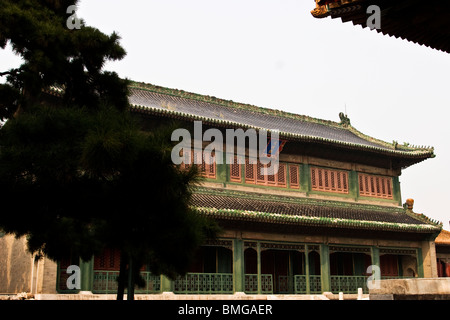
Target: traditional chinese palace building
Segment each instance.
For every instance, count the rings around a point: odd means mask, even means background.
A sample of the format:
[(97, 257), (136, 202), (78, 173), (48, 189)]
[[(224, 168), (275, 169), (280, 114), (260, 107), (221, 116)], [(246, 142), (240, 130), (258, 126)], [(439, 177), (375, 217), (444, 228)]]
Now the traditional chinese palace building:
[[(148, 125), (176, 120), (192, 130), (193, 121), (201, 121), (203, 130), (213, 127), (223, 131), (228, 128), (279, 129), (279, 136), (285, 143), (279, 157), (279, 169), (276, 175), (260, 174), (261, 163), (250, 164), (247, 150), (245, 162), (229, 164), (207, 163), (204, 158), (199, 166), (205, 179), (193, 196), (192, 204), (202, 214), (217, 220), (224, 230), (219, 239), (202, 247), (188, 274), (173, 282), (162, 276), (148, 275), (148, 287), (136, 292), (215, 293), (288, 293), (355, 292), (359, 286), (365, 288), (368, 265), (380, 266), (382, 277), (436, 277), (437, 273), (434, 239), (441, 230), (441, 225), (415, 214), (410, 207), (403, 207), (399, 178), (403, 169), (435, 156), (432, 148), (416, 148), (383, 142), (363, 134), (352, 127), (348, 118), (341, 114), (341, 122), (326, 121), (303, 116), (140, 83), (134, 83), (131, 87), (130, 103), (134, 112), (144, 118)], [(119, 268), (119, 254), (111, 250), (92, 260), (85, 269), (90, 270), (90, 286), (84, 289), (95, 292), (115, 292), (115, 281)], [(64, 265), (60, 264), (59, 289), (64, 290)], [(201, 155), (201, 150), (194, 150), (193, 154)]]
[[(353, 127), (346, 115), (340, 113), (340, 121), (336, 122), (299, 115), (141, 83), (132, 83), (130, 101), (134, 113), (143, 119), (148, 126), (176, 120), (186, 128), (192, 130), (194, 121), (201, 121), (203, 130), (215, 127), (223, 132), (227, 129), (277, 130), (284, 146), (279, 154), (279, 169), (277, 174), (261, 174), (262, 162), (251, 163), (247, 149), (243, 163), (208, 163), (204, 160), (199, 164), (204, 180), (193, 196), (191, 205), (204, 215), (215, 219), (223, 229), (218, 239), (209, 242), (200, 248), (188, 274), (173, 281), (161, 275), (154, 275), (142, 270), (148, 286), (136, 290), (137, 294), (162, 292), (210, 294), (244, 292), (248, 294), (303, 294), (329, 292), (355, 293), (361, 287), (367, 292), (366, 283), (369, 265), (379, 266), (382, 279), (404, 277), (438, 277), (435, 239), (442, 229), (442, 225), (414, 212), (411, 200), (404, 205), (401, 198), (400, 177), (403, 169), (434, 157), (434, 148), (422, 148), (384, 142), (363, 134)], [(89, 262), (80, 261), (82, 276), (82, 290), (97, 293), (116, 293), (120, 253), (107, 249), (102, 255), (93, 257)], [(37, 276), (46, 279), (36, 290), (64, 293), (68, 292), (66, 285), (68, 261), (62, 261), (57, 264), (45, 260), (41, 262), (32, 260), (35, 269), (29, 278), (31, 289)], [(200, 150), (193, 150), (194, 155), (201, 154)]]

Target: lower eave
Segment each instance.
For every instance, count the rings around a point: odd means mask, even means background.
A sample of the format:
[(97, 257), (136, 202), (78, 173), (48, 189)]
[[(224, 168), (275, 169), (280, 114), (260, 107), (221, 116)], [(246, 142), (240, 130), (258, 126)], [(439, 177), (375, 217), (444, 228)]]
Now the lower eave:
[(240, 223), (267, 224), (274, 226), (288, 226), (337, 230), (382, 231), (402, 233), (435, 234), (440, 232), (442, 226), (419, 219), (416, 215), (400, 207), (389, 207), (332, 201), (273, 195), (251, 194), (247, 192), (228, 191), (224, 189), (216, 190), (200, 189), (193, 196), (191, 204), (200, 214), (217, 220)]
[(377, 230), (399, 232), (430, 233), (439, 232), (439, 228), (431, 225), (420, 225), (397, 223), (359, 220), (317, 217), (295, 216), (263, 212), (257, 212), (245, 210), (221, 209), (214, 208), (196, 207), (196, 211), (205, 216), (220, 220), (226, 220), (241, 221), (263, 223), (268, 223), (276, 225), (289, 225), (309, 227), (319, 227), (347, 229), (369, 230), (373, 231)]

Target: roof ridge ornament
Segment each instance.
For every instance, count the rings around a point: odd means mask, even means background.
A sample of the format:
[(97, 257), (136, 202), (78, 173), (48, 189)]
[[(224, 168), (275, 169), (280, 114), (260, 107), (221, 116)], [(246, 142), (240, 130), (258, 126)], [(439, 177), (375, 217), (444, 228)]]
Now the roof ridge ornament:
[(341, 122), (339, 123), (345, 127), (352, 125), (350, 124), (350, 120), (347, 116), (347, 114), (345, 114), (342, 112), (340, 112), (339, 115)]

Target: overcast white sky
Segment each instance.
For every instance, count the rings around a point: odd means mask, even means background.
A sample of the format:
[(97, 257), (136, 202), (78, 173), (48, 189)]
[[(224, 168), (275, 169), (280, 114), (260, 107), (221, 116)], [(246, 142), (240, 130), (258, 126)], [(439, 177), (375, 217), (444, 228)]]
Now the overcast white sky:
[[(450, 198), (450, 153), (448, 147), (450, 134), (449, 117), (450, 95), (450, 55), (400, 39), (396, 39), (331, 18), (316, 19), (309, 13), (315, 6), (314, 0), (127, 0), (81, 0), (77, 14), (87, 23), (109, 34), (115, 30), (122, 38), (121, 43), (128, 55), (121, 61), (108, 64), (105, 69), (117, 71), (120, 76), (134, 80), (259, 106), (282, 110), (328, 120), (339, 121), (338, 114), (345, 108), (353, 126), (365, 134), (390, 142), (394, 140), (419, 145), (434, 146), (437, 157), (415, 165), (405, 170), (400, 178), (403, 202), (408, 198), (415, 198), (415, 210), (444, 223), (444, 228), (449, 230), (450, 215), (444, 201)], [(20, 64), (19, 60), (7, 50), (0, 50), (0, 71), (5, 70)]]

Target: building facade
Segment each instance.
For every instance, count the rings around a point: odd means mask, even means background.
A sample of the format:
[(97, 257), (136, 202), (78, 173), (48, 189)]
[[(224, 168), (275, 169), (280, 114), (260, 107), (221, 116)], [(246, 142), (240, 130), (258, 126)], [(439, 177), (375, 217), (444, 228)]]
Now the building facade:
[[(304, 116), (141, 83), (132, 83), (130, 101), (134, 114), (143, 119), (146, 126), (177, 121), (194, 136), (194, 122), (203, 124), (200, 140), (192, 142), (191, 163), (185, 163), (181, 166), (198, 165), (205, 179), (194, 193), (191, 204), (201, 214), (216, 220), (224, 230), (218, 239), (207, 243), (199, 249), (194, 263), (186, 275), (173, 280), (141, 270), (147, 286), (136, 289), (136, 294), (148, 294), (164, 292), (207, 294), (244, 292), (250, 294), (309, 294), (327, 292), (356, 293), (359, 287), (367, 293), (367, 280), (375, 268), (381, 272), (375, 274), (383, 279), (406, 277), (438, 277), (435, 239), (441, 230), (442, 225), (414, 212), (411, 200), (403, 206), (399, 180), (402, 170), (434, 156), (434, 148), (421, 148), (384, 142), (365, 135), (356, 130), (344, 114), (340, 114), (340, 122), (327, 121)], [(69, 265), (79, 264), (81, 272), (81, 290), (95, 293), (116, 293), (120, 252), (108, 248), (102, 255), (93, 257), (89, 262), (80, 261), (40, 262), (47, 276), (41, 278), (50, 292), (72, 293), (80, 290), (68, 290), (66, 281), (69, 276), (66, 271)], [(248, 147), (234, 154), (232, 161), (227, 161), (225, 152), (222, 161), (207, 161), (204, 150), (211, 142), (202, 136), (207, 129), (215, 129), (226, 137), (226, 130), (261, 131), (278, 132), (281, 143), (274, 155), (279, 163), (278, 172), (272, 173), (268, 165), (257, 159)], [(258, 146), (261, 151), (268, 146), (260, 141)], [(35, 267), (35, 261), (29, 257), (27, 264)]]
[(436, 247), (437, 263), (438, 277), (450, 277), (450, 232), (446, 230), (442, 230), (441, 232), (435, 240)]

